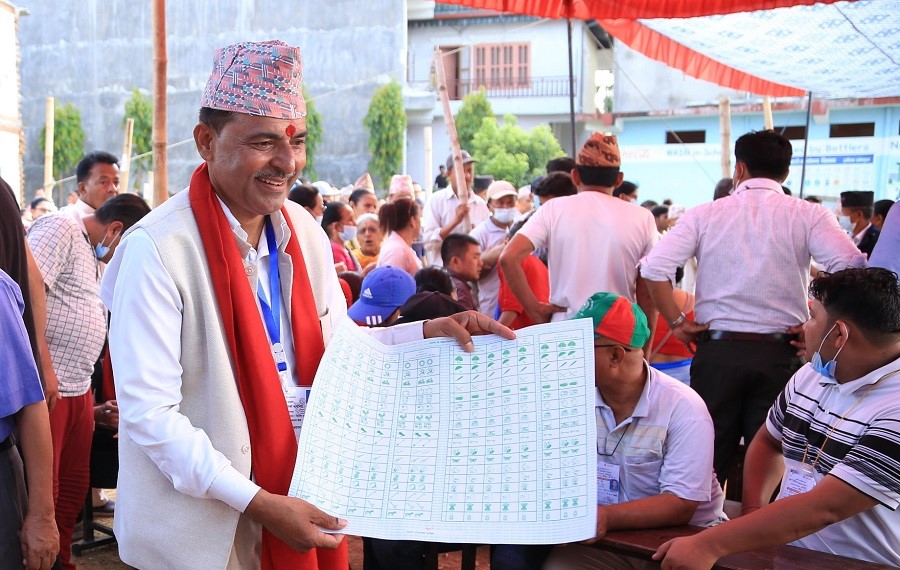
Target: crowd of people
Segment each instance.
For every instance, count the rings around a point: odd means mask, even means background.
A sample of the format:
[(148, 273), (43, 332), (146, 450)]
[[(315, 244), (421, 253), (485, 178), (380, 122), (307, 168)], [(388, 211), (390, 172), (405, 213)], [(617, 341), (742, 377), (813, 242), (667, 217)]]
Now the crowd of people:
[[(449, 335), (469, 351), (473, 334), (496, 333), (511, 339), (516, 329), (557, 320), (590, 318), (594, 332), (597, 444), (597, 541), (613, 530), (695, 524), (709, 529), (663, 545), (651, 564), (586, 545), (493, 545), (491, 568), (708, 568), (726, 554), (786, 543), (874, 562), (900, 566), (900, 286), (900, 208), (868, 191), (843, 192), (837, 210), (792, 195), (783, 185), (791, 163), (791, 142), (774, 131), (750, 132), (736, 139), (734, 176), (717, 184), (711, 201), (687, 210), (673, 203), (638, 202), (639, 185), (626, 180), (615, 135), (594, 132), (573, 157), (555, 158), (545, 174), (523, 187), (475, 174), (478, 160), (465, 151), (448, 157), (429, 194), (404, 173), (392, 177), (382, 198), (367, 173), (341, 190), (326, 181), (302, 182), (306, 128), (299, 49), (278, 42), (248, 43), (218, 49), (193, 136), (202, 161), (185, 189), (154, 210), (134, 194), (120, 193), (116, 156), (91, 152), (77, 165), (78, 200), (57, 212), (37, 198), (24, 218), (8, 188), (0, 188), (0, 312), (6, 341), (0, 352), (10, 373), (0, 390), (0, 473), (0, 567), (50, 568), (57, 556), (71, 570), (74, 527), (92, 486), (97, 432), (108, 431), (117, 446), (115, 526), (121, 559), (136, 568), (348, 568), (342, 521), (286, 493), (296, 459), (301, 407), (332, 330), (348, 316), (384, 344)], [(366, 550), (382, 568), (419, 568), (425, 563), (422, 542), (371, 540)], [(741, 516), (727, 520), (723, 488), (740, 485)], [(742, 442), (747, 447), (743, 481), (728, 480)]]

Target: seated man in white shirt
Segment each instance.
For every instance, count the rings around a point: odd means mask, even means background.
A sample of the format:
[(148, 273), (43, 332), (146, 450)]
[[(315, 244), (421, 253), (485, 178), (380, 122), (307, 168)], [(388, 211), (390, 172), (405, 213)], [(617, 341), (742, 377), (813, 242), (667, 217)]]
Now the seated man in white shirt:
[[(596, 292), (572, 318), (592, 318), (594, 330), (597, 442), (597, 541), (613, 530), (663, 527), (689, 524), (710, 526), (726, 520), (723, 510), (724, 496), (713, 471), (713, 425), (704, 403), (696, 393), (682, 383), (649, 367), (640, 350), (651, 333), (645, 316), (637, 305), (618, 295)], [(544, 565), (544, 569), (596, 568), (644, 568), (644, 563), (582, 544), (556, 546)], [(530, 568), (529, 564), (511, 564), (510, 550), (529, 550), (531, 560), (539, 556), (538, 547), (498, 546), (495, 551), (494, 559), (505, 558), (503, 568)], [(658, 567), (647, 562), (647, 568)]]
[[(663, 569), (709, 569), (721, 556), (789, 543), (797, 546), (893, 566), (900, 566), (900, 345), (900, 290), (895, 273), (880, 268), (848, 269), (816, 278), (809, 287), (813, 299), (810, 318), (804, 325), (806, 346), (818, 347), (810, 362), (799, 369), (770, 409), (767, 420), (748, 448), (744, 466), (743, 516), (717, 528), (664, 544), (654, 557), (662, 560)], [(779, 481), (782, 485), (776, 502), (768, 504)]]

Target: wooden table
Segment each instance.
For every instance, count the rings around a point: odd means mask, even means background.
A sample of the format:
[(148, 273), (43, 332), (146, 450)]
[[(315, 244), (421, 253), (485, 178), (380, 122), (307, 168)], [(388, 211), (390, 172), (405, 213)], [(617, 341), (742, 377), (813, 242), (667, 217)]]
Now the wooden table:
[[(732, 555), (721, 559), (714, 565), (714, 570), (854, 570), (896, 569), (891, 566), (858, 560), (793, 546), (780, 546)], [(609, 533), (595, 545), (602, 549), (642, 559), (649, 560), (658, 547), (670, 539), (695, 534), (705, 529), (701, 527), (686, 526), (655, 529), (615, 531)]]

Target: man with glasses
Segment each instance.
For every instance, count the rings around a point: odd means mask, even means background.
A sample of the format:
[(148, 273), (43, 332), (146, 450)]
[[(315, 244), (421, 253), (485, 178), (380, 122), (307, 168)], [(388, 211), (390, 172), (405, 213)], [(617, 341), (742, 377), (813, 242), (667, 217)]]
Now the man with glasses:
[[(682, 383), (650, 367), (643, 357), (642, 348), (650, 334), (646, 316), (637, 305), (616, 294), (602, 292), (593, 294), (573, 318), (592, 318), (594, 331), (597, 443), (597, 532), (594, 542), (613, 530), (651, 528), (689, 524), (710, 526), (726, 520), (723, 510), (724, 496), (713, 471), (713, 425), (704, 403), (696, 393)], [(659, 566), (581, 544), (568, 544), (555, 547), (543, 567), (547, 569), (592, 568), (653, 568)], [(494, 557), (511, 561), (515, 553), (529, 552), (521, 561), (538, 559), (542, 547), (501, 546), (496, 549)], [(504, 568), (530, 568), (530, 565), (506, 564)]]

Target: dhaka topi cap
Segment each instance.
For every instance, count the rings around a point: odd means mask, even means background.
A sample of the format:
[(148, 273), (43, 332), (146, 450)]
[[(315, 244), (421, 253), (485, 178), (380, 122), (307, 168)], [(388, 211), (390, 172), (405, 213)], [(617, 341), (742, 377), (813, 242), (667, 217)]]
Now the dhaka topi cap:
[(621, 166), (621, 158), (616, 136), (614, 135), (596, 132), (585, 142), (578, 154), (576, 160), (577, 165), (592, 167), (596, 167), (617, 168)]
[[(463, 165), (477, 161), (465, 150), (461, 150), (462, 161)], [(448, 157), (445, 164), (447, 170), (453, 169), (453, 154), (451, 153)]]
[(384, 266), (372, 270), (365, 278), (362, 283), (360, 297), (348, 310), (348, 314), (354, 321), (371, 326), (379, 325), (404, 304), (416, 292), (416, 285), (412, 276), (404, 270), (389, 266)]
[(845, 191), (840, 194), (841, 207), (874, 207), (874, 191)]
[(201, 99), (201, 107), (280, 119), (296, 119), (306, 116), (306, 107), (302, 89), (302, 66), (300, 49), (280, 41), (244, 42), (227, 46), (216, 50), (211, 74)]
[(368, 172), (366, 172), (357, 179), (353, 185), (353, 189), (363, 189), (373, 193), (375, 193), (375, 190), (372, 178)]
[(602, 336), (621, 344), (633, 347), (643, 347), (650, 335), (650, 331), (645, 314), (637, 305), (618, 295), (606, 292), (598, 292), (591, 296), (572, 319), (585, 318), (592, 318), (595, 338)]
[(491, 183), (487, 189), (487, 199), (488, 201), (501, 198), (505, 196), (512, 196), (517, 197), (518, 192), (510, 182), (503, 180), (499, 180)]
[(413, 180), (411, 176), (406, 174), (399, 174), (397, 175), (393, 175), (390, 182), (389, 191), (389, 195), (394, 195), (402, 193), (408, 194), (411, 198), (414, 195)]

